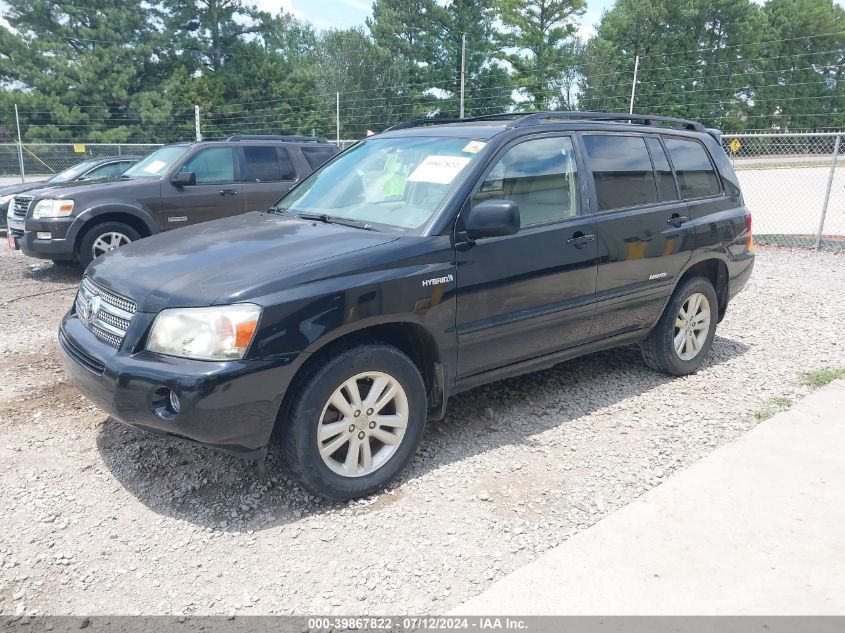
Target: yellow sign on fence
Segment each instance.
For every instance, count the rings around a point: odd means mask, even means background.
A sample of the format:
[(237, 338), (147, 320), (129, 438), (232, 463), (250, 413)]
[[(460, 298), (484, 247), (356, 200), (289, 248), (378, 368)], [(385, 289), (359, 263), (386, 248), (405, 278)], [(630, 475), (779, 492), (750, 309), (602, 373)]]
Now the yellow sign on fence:
[(735, 138), (730, 142), (729, 147), (731, 151), (731, 152), (736, 153), (740, 150), (741, 146), (739, 139)]
[(73, 149), (75, 153), (85, 153), (86, 149), (85, 145), (83, 144), (73, 144)]

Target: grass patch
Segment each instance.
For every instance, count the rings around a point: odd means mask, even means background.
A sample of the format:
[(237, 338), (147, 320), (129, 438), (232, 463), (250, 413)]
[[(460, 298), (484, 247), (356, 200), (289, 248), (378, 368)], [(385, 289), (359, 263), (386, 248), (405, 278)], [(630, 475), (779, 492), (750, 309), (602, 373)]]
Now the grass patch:
[(802, 374), (801, 381), (803, 385), (815, 388), (823, 387), (835, 380), (845, 375), (845, 368), (826, 368)]
[(784, 397), (780, 396), (771, 398), (770, 403), (775, 406), (781, 409), (785, 409), (790, 408), (793, 404), (792, 398)]
[(777, 396), (769, 399), (767, 406), (763, 409), (756, 411), (754, 414), (755, 419), (759, 422), (765, 421), (776, 414), (789, 408), (794, 404), (793, 400), (791, 398), (783, 396)]

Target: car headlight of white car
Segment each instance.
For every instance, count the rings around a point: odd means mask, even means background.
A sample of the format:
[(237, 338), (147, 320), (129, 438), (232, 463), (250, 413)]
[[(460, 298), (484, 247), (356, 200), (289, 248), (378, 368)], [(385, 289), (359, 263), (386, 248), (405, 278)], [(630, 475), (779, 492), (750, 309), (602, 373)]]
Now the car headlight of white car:
[(182, 308), (166, 309), (160, 312), (154, 321), (147, 345), (147, 350), (167, 355), (198, 360), (222, 361), (243, 358), (254, 336), (261, 313), (261, 307), (253, 304), (233, 304), (235, 305), (195, 308)]
[(74, 203), (73, 199), (44, 199), (37, 202), (33, 210), (32, 215), (32, 219), (55, 218), (68, 216), (73, 211)]

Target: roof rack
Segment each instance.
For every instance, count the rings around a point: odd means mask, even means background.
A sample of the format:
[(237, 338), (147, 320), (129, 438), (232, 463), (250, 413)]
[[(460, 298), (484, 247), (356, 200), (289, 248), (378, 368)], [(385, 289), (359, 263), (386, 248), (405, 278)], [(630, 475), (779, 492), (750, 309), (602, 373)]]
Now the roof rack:
[(326, 139), (318, 137), (303, 135), (233, 135), (223, 139), (226, 141), (274, 141), (297, 142), (304, 142), (327, 143)]
[(559, 119), (570, 119), (581, 120), (629, 122), (633, 124), (656, 126), (662, 123), (669, 123), (679, 126), (683, 129), (700, 132), (704, 132), (705, 128), (701, 123), (690, 120), (672, 117), (623, 113), (587, 112), (565, 111), (560, 112), (550, 111), (546, 112), (529, 113), (521, 117), (515, 122), (517, 126), (532, 124), (536, 122)]
[(428, 125), (437, 125), (442, 124), (463, 122), (471, 119), (449, 118), (420, 118), (396, 124), (384, 130), (384, 132), (418, 127), (422, 127)]
[(627, 122), (638, 125), (657, 126), (661, 124), (672, 124), (686, 130), (702, 132), (706, 131), (701, 123), (691, 120), (662, 116), (621, 113), (562, 111), (525, 112), (502, 113), (457, 119), (418, 119), (394, 125), (385, 131), (448, 123), (506, 120), (513, 120), (513, 126), (518, 127), (556, 120), (583, 120), (617, 122)]

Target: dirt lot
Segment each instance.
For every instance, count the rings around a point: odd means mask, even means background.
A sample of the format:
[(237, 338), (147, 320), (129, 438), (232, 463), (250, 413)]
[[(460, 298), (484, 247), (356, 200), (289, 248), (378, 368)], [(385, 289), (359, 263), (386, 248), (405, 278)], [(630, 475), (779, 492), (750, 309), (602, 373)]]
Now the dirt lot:
[(440, 613), (489, 586), (493, 581), (588, 526), (759, 422), (757, 413), (805, 394), (798, 375), (811, 369), (845, 366), (845, 346), (841, 334), (841, 298), (845, 293), (845, 255), (760, 248), (754, 279), (729, 310), (705, 367), (694, 376), (674, 380), (645, 369), (634, 347), (597, 354), (540, 373), (484, 387), (452, 399), (446, 422), (430, 426), (412, 467), (387, 493), (349, 505), (318, 502), (293, 486), (272, 458), (264, 475), (249, 464), (200, 448), (162, 440), (122, 426), (86, 402), (65, 380), (58, 358), (55, 333), (59, 319), (72, 300), (80, 273), (2, 250), (0, 266), (0, 614)]

